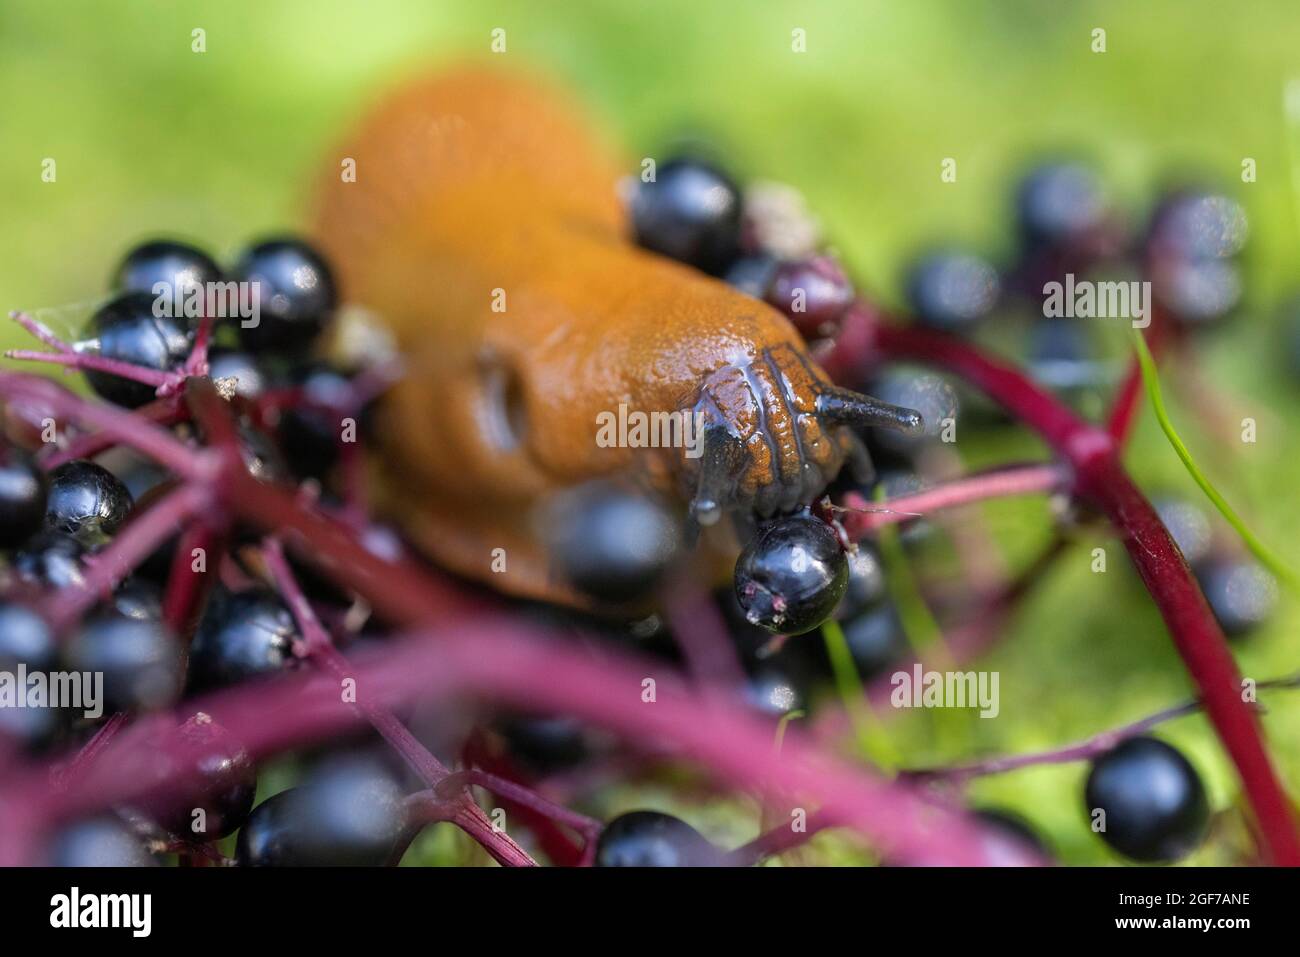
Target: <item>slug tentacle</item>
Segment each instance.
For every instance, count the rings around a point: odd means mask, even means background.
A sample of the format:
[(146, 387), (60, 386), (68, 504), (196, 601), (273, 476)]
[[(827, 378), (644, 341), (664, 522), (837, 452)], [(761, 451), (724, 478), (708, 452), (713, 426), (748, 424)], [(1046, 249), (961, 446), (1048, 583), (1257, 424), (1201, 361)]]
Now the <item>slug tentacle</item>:
[(874, 398), (844, 389), (836, 388), (819, 396), (818, 411), (828, 422), (860, 427), (872, 426), (887, 428), (909, 435), (919, 435), (925, 426), (920, 412), (890, 404)]
[(704, 453), (695, 478), (696, 491), (691, 503), (691, 518), (700, 525), (714, 524), (724, 511), (751, 511), (761, 518), (792, 511), (813, 501), (847, 462), (859, 481), (869, 481), (874, 472), (867, 449), (852, 429), (877, 425), (914, 434), (923, 426), (920, 413), (831, 385), (797, 348), (787, 342), (760, 349), (755, 359), (731, 362), (705, 378), (695, 408), (696, 419), (706, 424)]

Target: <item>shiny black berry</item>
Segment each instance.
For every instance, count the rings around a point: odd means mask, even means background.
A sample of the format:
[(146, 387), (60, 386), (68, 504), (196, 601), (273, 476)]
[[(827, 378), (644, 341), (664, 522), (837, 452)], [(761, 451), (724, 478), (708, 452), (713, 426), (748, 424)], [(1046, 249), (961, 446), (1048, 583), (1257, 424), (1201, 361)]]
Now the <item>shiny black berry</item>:
[(53, 835), (47, 848), (45, 864), (56, 867), (142, 867), (157, 866), (159, 862), (148, 850), (139, 836), (123, 821), (115, 815), (106, 815), (72, 823)]
[(897, 455), (911, 455), (918, 449), (947, 435), (955, 437), (960, 403), (956, 390), (945, 378), (912, 366), (897, 366), (889, 369), (874, 379), (868, 393), (883, 401), (913, 409), (921, 414), (924, 426), (919, 434), (913, 434), (883, 429), (871, 430), (870, 441), (872, 448), (883, 448)]
[[(130, 251), (115, 272), (111, 288), (124, 292), (138, 292), (173, 297), (173, 290), (179, 290), (182, 296), (196, 288), (206, 291), (209, 283), (220, 282), (222, 273), (214, 260), (202, 251), (188, 244), (167, 240), (156, 240), (141, 244)], [(166, 292), (156, 291), (155, 287), (161, 283), (168, 287)]]
[(996, 306), (1000, 293), (1000, 283), (997, 272), (989, 263), (974, 255), (952, 251), (938, 251), (926, 255), (915, 262), (906, 276), (907, 296), (917, 322), (931, 328), (954, 333), (965, 333), (974, 329)]
[(13, 671), (18, 663), (25, 664), (30, 671), (45, 671), (51, 668), (56, 656), (56, 646), (45, 620), (28, 608), (11, 602), (0, 602), (0, 671)]
[(1077, 245), (1102, 224), (1106, 213), (1106, 204), (1100, 184), (1090, 169), (1078, 163), (1061, 162), (1042, 165), (1030, 171), (1022, 180), (1016, 194), (1015, 206), (1018, 226), (1022, 241), (1026, 246), (1062, 249)]
[(16, 447), (0, 444), (0, 548), (11, 548), (22, 544), (41, 528), (45, 514), (47, 493), (47, 479), (29, 453)]
[(256, 398), (267, 388), (267, 374), (255, 357), (243, 351), (221, 348), (216, 348), (209, 353), (209, 377), (215, 381), (229, 380), (233, 393), (248, 398)]
[(1242, 206), (1230, 197), (1211, 190), (1193, 188), (1176, 190), (1162, 200), (1153, 214), (1147, 237), (1147, 255), (1154, 258), (1169, 257), (1192, 261), (1226, 259), (1236, 256), (1244, 247), (1248, 233), (1248, 219)]
[(238, 330), (240, 341), (256, 355), (271, 353), (299, 353), (308, 349), (327, 326), (338, 303), (338, 296), (331, 270), (319, 253), (302, 241), (290, 238), (281, 238), (263, 242), (249, 249), (232, 269), (232, 276), (236, 281), (256, 284), (259, 315), (257, 322), (241, 321)]
[(130, 494), (123, 483), (107, 469), (87, 460), (74, 460), (59, 466), (50, 475), (45, 520), (48, 527), (71, 535), (88, 547), (101, 544), (115, 533), (125, 520), (133, 504)]
[[(300, 402), (282, 412), (277, 427), (276, 434), (288, 465), (298, 477), (322, 478), (338, 460), (347, 419), (352, 419), (351, 431), (359, 433), (358, 410), (352, 409), (352, 386), (347, 376), (332, 367), (318, 363), (301, 366), (291, 375), (289, 384), (300, 391)], [(354, 434), (350, 437), (355, 441), (358, 435)]]
[(1248, 228), (1246, 215), (1240, 204), (1228, 197), (1213, 191), (1190, 189), (1176, 191), (1162, 202), (1153, 215), (1146, 242), (1146, 264), (1154, 295), (1173, 317), (1191, 327), (1204, 326), (1230, 314), (1241, 297), (1243, 279), (1236, 257), (1245, 244)]
[(186, 757), (183, 765), (174, 767), (174, 773), (166, 775), (169, 779), (185, 782), (186, 792), (150, 803), (146, 812), (166, 831), (181, 838), (202, 841), (214, 840), (232, 833), (243, 824), (252, 809), (257, 783), (256, 768), (247, 750), (227, 731), (205, 714), (199, 713), (187, 720), (180, 730)]
[(1094, 761), (1086, 783), (1084, 807), (1095, 830), (1117, 852), (1136, 861), (1148, 863), (1174, 861), (1186, 855), (1200, 843), (1206, 831), (1209, 809), (1205, 790), (1195, 769), (1180, 752), (1164, 742), (1146, 736), (1128, 739)]
[(887, 596), (888, 592), (882, 561), (874, 546), (867, 543), (860, 543), (854, 551), (847, 553), (849, 580), (845, 596), (837, 608), (835, 616), (838, 620), (848, 620), (865, 610), (876, 606)]
[(714, 275), (721, 275), (736, 258), (740, 243), (742, 205), (739, 189), (728, 176), (706, 163), (689, 159), (676, 159), (659, 166), (654, 182), (638, 181), (631, 202), (631, 215), (635, 239), (641, 246)]
[(160, 621), (126, 617), (115, 612), (106, 612), (89, 619), (72, 639), (65, 650), (66, 663), (75, 671), (102, 673), (104, 705), (106, 711), (138, 711), (155, 710), (169, 705), (179, 696), (184, 680), (184, 662), (180, 645)]
[[(49, 628), (41, 617), (26, 607), (9, 602), (0, 602), (0, 673), (16, 676), (20, 666), (30, 675), (49, 672), (55, 668), (57, 648)], [(59, 710), (40, 703), (25, 700), (20, 707), (16, 700), (11, 703), (0, 702), (0, 738), (8, 738), (31, 750), (37, 750), (51, 742), (63, 724)]]
[(242, 461), (250, 475), (261, 481), (273, 483), (286, 481), (291, 473), (284, 455), (272, 436), (248, 423), (241, 423), (238, 427), (239, 448)]
[(806, 701), (806, 691), (799, 677), (774, 663), (761, 665), (747, 678), (744, 690), (745, 700), (758, 711), (772, 717), (780, 717), (805, 707)]
[(611, 483), (594, 482), (556, 497), (548, 511), (545, 534), (551, 556), (564, 579), (579, 591), (602, 602), (621, 603), (648, 596), (658, 586), (679, 551), (680, 537), (677, 521), (658, 501)]
[[(158, 371), (169, 371), (179, 366), (189, 355), (193, 342), (189, 319), (158, 314), (154, 297), (149, 293), (124, 293), (101, 307), (91, 318), (90, 334), (97, 345), (96, 352), (101, 356)], [(156, 397), (156, 387), (97, 370), (86, 370), (86, 379), (97, 393), (112, 402), (132, 408), (146, 404)]]
[(757, 299), (765, 299), (777, 270), (781, 264), (780, 260), (769, 254), (756, 254), (742, 257), (732, 264), (723, 277), (727, 283), (745, 294)]
[(50, 589), (60, 589), (78, 587), (83, 584), (85, 570), (83, 562), (87, 548), (69, 533), (46, 528), (13, 553), (10, 566), (18, 579), (29, 584)]
[(855, 615), (843, 621), (842, 629), (858, 674), (865, 680), (880, 676), (903, 660), (912, 651), (895, 606), (891, 603), (886, 602)]
[(276, 673), (286, 668), (292, 660), (292, 644), (298, 633), (292, 614), (274, 593), (259, 588), (238, 593), (220, 592), (214, 596), (205, 612), (190, 651), (190, 682), (196, 690), (225, 686), (248, 678)]
[(1241, 637), (1251, 632), (1268, 620), (1277, 604), (1278, 588), (1276, 579), (1262, 566), (1248, 558), (1236, 556), (1223, 556), (1207, 559), (1196, 567), (1196, 575), (1210, 607), (1224, 632), (1230, 637)]
[(579, 720), (566, 716), (513, 715), (501, 720), (498, 726), (507, 743), (511, 756), (529, 771), (540, 774), (573, 767), (582, 763), (590, 753), (588, 730)]
[(721, 858), (721, 852), (697, 831), (685, 822), (670, 815), (652, 811), (634, 811), (622, 815), (609, 822), (602, 831), (597, 846), (595, 864), (601, 867), (683, 867), (718, 866)]
[(402, 792), (388, 771), (378, 762), (355, 758), (329, 763), (313, 772), (301, 786), (277, 794), (254, 809), (238, 836), (236, 859), (243, 866), (382, 866), (390, 859), (403, 826)]
[(1094, 389), (1104, 383), (1106, 374), (1103, 365), (1097, 360), (1095, 344), (1088, 326), (1076, 319), (1060, 318), (1045, 318), (1031, 328), (1027, 357), (1029, 370), (1033, 378), (1046, 387), (1060, 392), (1073, 393)]
[(973, 812), (975, 817), (1003, 835), (1023, 844), (1044, 858), (1049, 859), (1053, 856), (1051, 849), (1042, 836), (1027, 820), (1017, 813), (1000, 808), (984, 808)]
[(134, 576), (115, 589), (112, 599), (112, 607), (119, 614), (125, 617), (148, 621), (160, 621), (162, 616), (162, 592), (158, 585), (144, 578)]
[(799, 634), (817, 627), (831, 615), (847, 589), (849, 574), (847, 558), (836, 534), (829, 525), (808, 515), (797, 515), (765, 523), (737, 559), (734, 580), (736, 596), (749, 621), (774, 633)]

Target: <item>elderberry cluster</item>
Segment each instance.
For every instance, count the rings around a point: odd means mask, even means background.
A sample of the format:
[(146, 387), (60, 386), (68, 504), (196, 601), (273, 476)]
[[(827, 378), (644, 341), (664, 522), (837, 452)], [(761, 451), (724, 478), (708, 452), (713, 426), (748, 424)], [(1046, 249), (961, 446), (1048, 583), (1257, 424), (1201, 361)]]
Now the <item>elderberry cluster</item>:
[[(181, 765), (149, 768), (149, 773), (179, 785), (95, 817), (69, 823), (48, 837), (42, 861), (67, 866), (154, 865), (164, 852), (192, 853), (239, 831), (240, 863), (383, 863), (402, 821), (397, 808), (373, 800), (381, 785), (371, 767), (333, 767), (253, 809), (258, 769), (241, 742), (189, 702), (205, 693), (247, 681), (271, 680), (297, 667), (301, 631), (279, 594), (263, 584), (253, 537), (236, 528), (230, 556), (192, 621), (165, 607), (164, 592), (176, 578), (194, 574), (194, 556), (178, 554), (179, 536), (169, 539), (75, 622), (60, 619), (60, 599), (88, 588), (92, 569), (121, 534), (179, 484), (177, 477), (123, 449), (92, 450), (83, 458), (72, 454), (90, 435), (44, 435), (22, 417), (9, 416), (0, 462), (0, 671), (37, 676), (72, 673), (99, 676), (103, 695), (83, 708), (43, 698), (0, 708), (0, 744), (34, 756), (74, 750), (106, 730), (114, 715), (177, 714), (187, 757)], [(200, 335), (210, 336), (206, 370), (234, 398), (243, 461), (253, 476), (267, 481), (313, 480), (329, 502), (343, 494), (337, 472), (343, 418), (362, 415), (349, 374), (312, 356), (339, 306), (331, 271), (318, 253), (300, 240), (285, 238), (258, 243), (239, 254), (224, 272), (203, 250), (175, 241), (150, 241), (130, 250), (113, 274), (110, 296), (91, 316), (83, 337), (68, 351), (124, 365), (83, 369), (90, 388), (118, 406), (148, 414), (186, 443), (204, 440), (194, 424), (165, 415), (167, 390), (146, 374), (188, 375), (204, 371), (192, 365)], [(255, 287), (260, 316), (222, 318), (202, 332), (201, 325), (221, 296), (239, 287)], [(303, 572), (304, 586), (324, 605), (346, 610), (352, 597)], [(392, 548), (381, 527), (369, 526), (360, 533), (368, 548)], [(187, 301), (200, 301), (198, 316), (176, 306)]]

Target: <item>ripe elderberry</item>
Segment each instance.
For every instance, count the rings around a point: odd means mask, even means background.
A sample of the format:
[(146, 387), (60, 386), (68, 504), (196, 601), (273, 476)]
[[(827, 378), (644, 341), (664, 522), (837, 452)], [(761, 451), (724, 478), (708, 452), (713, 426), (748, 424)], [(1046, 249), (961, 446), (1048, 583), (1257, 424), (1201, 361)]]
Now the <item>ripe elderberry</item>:
[(742, 207), (739, 189), (729, 177), (711, 165), (693, 159), (676, 159), (660, 165), (652, 182), (638, 182), (632, 198), (630, 212), (636, 240), (641, 246), (715, 275), (721, 275), (735, 259), (740, 245)]
[(130, 494), (123, 483), (107, 469), (87, 460), (74, 460), (59, 466), (50, 474), (45, 520), (49, 528), (69, 534), (88, 547), (101, 544), (115, 533), (125, 520), (133, 504)]
[(1148, 737), (1132, 737), (1094, 760), (1085, 788), (1085, 808), (1106, 843), (1123, 855), (1139, 862), (1169, 862), (1185, 856), (1199, 844), (1206, 830), (1209, 813), (1207, 797), (1198, 773), (1180, 752), (1164, 742)]
[(0, 548), (11, 548), (22, 544), (41, 528), (46, 510), (47, 488), (46, 477), (30, 454), (20, 448), (0, 443)]
[(721, 856), (718, 849), (687, 823), (673, 816), (658, 812), (641, 810), (624, 814), (610, 821), (604, 828), (598, 841), (595, 862), (598, 867), (693, 867), (718, 865)]
[(802, 514), (765, 523), (738, 558), (735, 570), (735, 589), (737, 598), (749, 621), (774, 633), (799, 634), (817, 627), (830, 616), (847, 589), (849, 577), (848, 563), (836, 533), (829, 525), (809, 515)]

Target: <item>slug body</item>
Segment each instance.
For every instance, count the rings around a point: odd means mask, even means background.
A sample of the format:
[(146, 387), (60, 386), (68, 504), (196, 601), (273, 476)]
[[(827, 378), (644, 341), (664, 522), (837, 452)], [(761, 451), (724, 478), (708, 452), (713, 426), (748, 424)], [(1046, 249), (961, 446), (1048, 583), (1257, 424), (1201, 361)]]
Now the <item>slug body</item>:
[[(846, 423), (863, 421), (862, 398), (830, 386), (792, 325), (774, 309), (703, 274), (634, 246), (617, 189), (622, 170), (565, 101), (537, 81), (486, 70), (464, 70), (410, 84), (374, 111), (330, 165), (320, 199), (316, 236), (340, 276), (344, 296), (381, 316), (402, 358), (403, 376), (381, 405), (377, 463), (386, 497), (414, 540), (450, 569), (515, 593), (554, 600), (572, 598), (550, 572), (535, 520), (536, 506), (556, 491), (602, 476), (623, 476), (661, 493), (688, 499), (702, 525), (730, 510), (770, 515), (812, 500), (859, 447)], [(697, 459), (678, 448), (630, 447), (599, 441), (601, 425), (621, 410), (631, 413), (685, 413), (704, 429)], [(341, 157), (355, 159), (355, 183), (339, 177)]]

